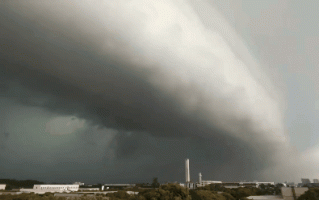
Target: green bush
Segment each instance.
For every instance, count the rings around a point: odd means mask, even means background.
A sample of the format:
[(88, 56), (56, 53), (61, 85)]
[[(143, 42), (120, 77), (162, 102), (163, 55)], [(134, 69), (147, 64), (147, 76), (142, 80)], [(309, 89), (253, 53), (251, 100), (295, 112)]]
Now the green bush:
[(171, 184), (161, 185), (159, 189), (147, 190), (143, 191), (139, 193), (138, 198), (142, 200), (190, 200), (190, 197), (186, 188), (182, 187), (178, 184), (174, 184), (170, 183)]
[(303, 194), (297, 199), (299, 200), (318, 200), (319, 198), (319, 188), (311, 188)]

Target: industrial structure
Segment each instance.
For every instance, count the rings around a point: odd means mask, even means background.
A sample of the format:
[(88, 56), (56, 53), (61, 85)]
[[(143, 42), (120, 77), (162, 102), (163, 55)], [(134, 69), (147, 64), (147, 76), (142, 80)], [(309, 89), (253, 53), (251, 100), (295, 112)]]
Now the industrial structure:
[(185, 161), (185, 176), (186, 182), (185, 184), (187, 188), (191, 189), (195, 189), (195, 184), (190, 181), (190, 171), (189, 164), (189, 160), (188, 157)]
[(196, 183), (191, 182), (190, 177), (190, 165), (188, 157), (185, 161), (185, 182), (186, 180), (185, 187), (186, 187), (190, 189), (194, 189), (197, 187), (204, 187), (211, 184), (219, 184), (224, 187), (226, 188), (230, 188), (249, 187), (253, 187), (258, 188), (262, 185), (275, 185), (275, 183), (273, 182), (260, 182), (256, 181), (250, 182), (243, 181), (239, 182), (226, 182), (210, 180), (202, 180), (202, 175), (200, 172), (199, 175), (198, 182)]
[(189, 183), (190, 181), (190, 174), (189, 163), (189, 159), (186, 159), (185, 162), (185, 173), (186, 183)]

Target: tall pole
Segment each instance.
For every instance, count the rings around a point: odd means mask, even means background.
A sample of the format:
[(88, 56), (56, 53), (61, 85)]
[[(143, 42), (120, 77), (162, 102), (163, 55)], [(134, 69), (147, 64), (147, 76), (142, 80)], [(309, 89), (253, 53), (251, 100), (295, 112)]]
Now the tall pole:
[(185, 173), (186, 183), (189, 183), (190, 181), (190, 176), (189, 163), (189, 159), (186, 159), (185, 164)]

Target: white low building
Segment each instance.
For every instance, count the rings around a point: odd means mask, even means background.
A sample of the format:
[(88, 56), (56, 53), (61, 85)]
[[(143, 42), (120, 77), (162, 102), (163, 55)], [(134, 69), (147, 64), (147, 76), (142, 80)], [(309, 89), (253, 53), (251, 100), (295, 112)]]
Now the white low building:
[(0, 190), (5, 190), (6, 186), (6, 184), (0, 184)]
[(254, 182), (239, 182), (239, 185), (245, 187), (249, 186), (259, 188), (261, 184), (262, 185), (266, 185), (264, 186), (269, 185), (275, 185), (275, 183), (273, 182), (260, 182), (256, 181)]
[(99, 188), (79, 188), (79, 191), (98, 191), (101, 189)]
[(55, 184), (42, 184), (40, 185), (34, 185), (33, 189), (20, 189), (21, 192), (33, 192), (37, 194), (43, 194), (47, 192), (52, 192), (50, 193), (58, 192), (62, 193), (63, 192), (74, 192), (79, 190), (79, 185), (75, 184), (59, 184), (61, 185)]
[(275, 196), (277, 195), (262, 195), (258, 196), (251, 196), (247, 197), (247, 199), (256, 200), (284, 200), (282, 196), (279, 195)]
[(221, 184), (222, 182), (223, 181), (218, 181), (206, 180), (202, 180), (202, 175), (203, 174), (199, 173), (199, 181), (197, 185), (197, 187), (203, 187), (207, 185), (214, 184)]
[(84, 186), (84, 183), (80, 182), (74, 182), (73, 184), (77, 185)]
[(201, 182), (197, 184), (197, 187), (203, 187), (207, 185), (214, 184), (222, 184), (222, 181), (218, 181), (208, 180), (201, 180)]

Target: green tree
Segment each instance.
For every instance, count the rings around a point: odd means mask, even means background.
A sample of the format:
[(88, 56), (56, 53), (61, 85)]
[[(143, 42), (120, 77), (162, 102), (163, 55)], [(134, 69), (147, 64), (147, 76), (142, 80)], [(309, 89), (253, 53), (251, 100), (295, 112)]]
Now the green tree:
[(217, 184), (219, 183), (215, 184), (211, 184), (209, 185), (210, 189), (210, 190), (215, 191), (223, 191), (225, 189), (222, 184)]
[(111, 200), (125, 200), (130, 199), (134, 196), (128, 194), (126, 191), (124, 191), (120, 190), (120, 191), (113, 193), (111, 193), (107, 194), (108, 198), (109, 196)]
[(190, 197), (186, 188), (182, 187), (178, 184), (168, 183), (170, 184), (161, 185), (158, 189), (146, 190), (139, 193), (139, 197), (142, 196), (147, 200), (179, 200), (177, 199), (184, 200), (190, 200)]
[[(194, 190), (190, 191), (190, 192), (192, 199), (193, 200), (227, 200), (226, 197), (221, 194), (216, 194), (218, 193), (213, 191), (207, 190)], [(233, 199), (235, 198), (231, 199), (229, 200), (235, 200)]]
[(281, 183), (277, 183), (279, 184), (276, 184), (274, 188), (274, 192), (276, 195), (280, 195), (281, 193), (281, 187), (285, 186)]
[(244, 199), (246, 197), (251, 196), (251, 190), (248, 188), (235, 188), (237, 189), (232, 189), (231, 191), (231, 195), (237, 199), (238, 200)]
[(303, 194), (297, 199), (299, 200), (318, 200), (319, 198), (319, 188), (311, 188)]
[(221, 194), (225, 199), (226, 200), (236, 200), (235, 197), (234, 198), (231, 194), (224, 192)]

